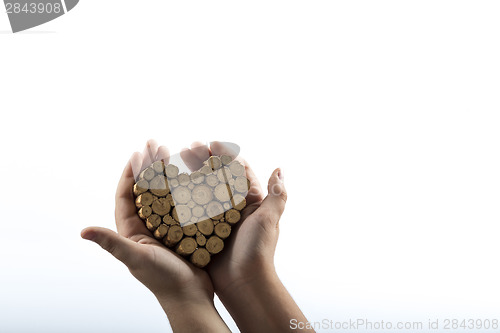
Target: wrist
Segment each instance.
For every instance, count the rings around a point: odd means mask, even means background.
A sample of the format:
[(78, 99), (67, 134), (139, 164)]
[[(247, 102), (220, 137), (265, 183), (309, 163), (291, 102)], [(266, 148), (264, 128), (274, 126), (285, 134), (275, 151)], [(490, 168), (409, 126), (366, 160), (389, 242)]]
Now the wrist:
[(179, 290), (166, 294), (165, 293), (159, 294), (155, 293), (155, 295), (161, 305), (167, 313), (169, 312), (176, 311), (176, 309), (190, 309), (195, 307), (206, 306), (213, 306), (213, 294), (203, 290)]
[(263, 265), (258, 269), (254, 269), (252, 273), (248, 272), (244, 274), (240, 274), (240, 278), (237, 278), (223, 289), (215, 291), (221, 300), (228, 300), (232, 298), (240, 298), (244, 295), (249, 294), (254, 294), (257, 292), (261, 292), (263, 288), (273, 287), (277, 285), (281, 284), (280, 280), (275, 270), (274, 265), (271, 264), (267, 265)]
[[(291, 329), (290, 324), (294, 318), (299, 322), (307, 322), (307, 320), (290, 295), (273, 269), (254, 276), (243, 283), (236, 284), (220, 293), (218, 293), (220, 299), (229, 312), (241, 331), (260, 332), (289, 332)], [(306, 328), (297, 331), (304, 332), (315, 332)]]
[(185, 294), (176, 294), (169, 297), (157, 297), (159, 302), (166, 314), (174, 332), (228, 332), (229, 330), (216, 309), (212, 298), (205, 295)]

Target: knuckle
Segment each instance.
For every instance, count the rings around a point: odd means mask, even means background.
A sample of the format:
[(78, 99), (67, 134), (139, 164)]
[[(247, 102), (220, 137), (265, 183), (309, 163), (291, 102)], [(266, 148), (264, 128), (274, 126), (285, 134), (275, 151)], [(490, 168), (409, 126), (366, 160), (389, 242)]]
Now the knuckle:
[(283, 190), (280, 195), (280, 197), (286, 204), (288, 196), (286, 190)]
[(272, 212), (269, 211), (269, 209), (265, 209), (258, 212), (257, 215), (258, 220), (267, 225), (269, 224), (272, 225), (276, 224), (276, 222)]
[(102, 248), (111, 254), (116, 257), (118, 249), (116, 244), (111, 238), (107, 237), (102, 237), (101, 241), (99, 243)]
[(108, 252), (114, 256), (116, 256), (117, 252), (117, 248), (116, 245), (108, 240), (109, 241), (105, 241), (103, 248), (107, 250)]
[(283, 186), (279, 184), (273, 184), (270, 188), (269, 194), (273, 196), (279, 198), (285, 202), (283, 203), (286, 203), (288, 197), (287, 192)]

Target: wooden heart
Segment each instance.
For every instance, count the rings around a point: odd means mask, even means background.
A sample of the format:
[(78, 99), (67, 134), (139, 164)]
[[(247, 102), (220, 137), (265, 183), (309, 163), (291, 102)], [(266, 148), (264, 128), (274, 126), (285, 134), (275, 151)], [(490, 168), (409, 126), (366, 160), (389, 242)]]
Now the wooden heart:
[(224, 247), (224, 240), (231, 235), (231, 227), (241, 220), (241, 211), (246, 205), (246, 198), (250, 185), (249, 181), (246, 177), (245, 167), (239, 162), (226, 155), (221, 156), (211, 156), (204, 164), (202, 168), (189, 174), (185, 173), (179, 173), (179, 168), (173, 164), (166, 165), (161, 161), (157, 161), (141, 172), (133, 188), (138, 214), (156, 239), (160, 240), (169, 248), (173, 249), (179, 254), (188, 258), (195, 265), (199, 267), (205, 267), (210, 261), (211, 256), (221, 252)]

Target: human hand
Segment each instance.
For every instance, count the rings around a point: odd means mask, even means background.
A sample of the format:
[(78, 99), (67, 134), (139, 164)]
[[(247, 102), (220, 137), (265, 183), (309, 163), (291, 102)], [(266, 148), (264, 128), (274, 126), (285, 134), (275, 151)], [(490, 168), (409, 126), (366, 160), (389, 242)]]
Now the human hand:
[[(243, 211), (241, 221), (235, 225), (230, 238), (226, 241), (224, 250), (213, 258), (207, 269), (218, 294), (231, 293), (234, 288), (254, 280), (260, 280), (266, 276), (274, 275), (274, 255), (279, 233), (279, 221), (285, 207), (287, 196), (283, 181), (283, 175), (281, 169), (276, 169), (271, 175), (268, 185), (268, 195), (264, 198), (261, 187), (253, 171), (245, 161), (238, 157), (237, 159), (245, 166), (246, 176), (250, 181), (250, 187), (247, 198), (247, 205)], [(211, 155), (229, 155), (235, 157), (230, 148), (223, 143), (213, 142), (209, 147), (201, 143), (193, 143), (190, 149), (185, 149), (181, 152), (181, 156), (188, 167), (192, 170), (199, 169), (204, 161)]]
[(214, 290), (208, 274), (203, 270), (195, 267), (166, 247), (153, 237), (137, 214), (132, 188), (135, 181), (134, 176), (153, 162), (157, 160), (163, 160), (168, 164), (169, 154), (167, 148), (163, 146), (159, 147), (154, 141), (149, 141), (143, 153), (134, 153), (124, 170), (118, 185), (116, 194), (115, 219), (118, 233), (105, 228), (91, 227), (84, 229), (81, 234), (82, 237), (95, 242), (125, 264), (133, 275), (148, 288), (153, 292), (166, 312), (175, 331), (184, 331), (188, 322), (190, 326), (190, 330), (196, 330), (196, 319), (205, 323), (200, 323), (203, 330), (226, 331), (227, 328), (218, 315), (213, 305), (213, 298)]
[[(242, 220), (235, 226), (230, 238), (225, 244), (225, 249), (212, 260), (207, 269), (215, 288), (216, 292), (242, 332), (290, 332), (293, 321), (304, 323), (308, 321), (285, 288), (278, 277), (274, 267), (274, 255), (279, 233), (279, 220), (284, 210), (287, 198), (287, 194), (283, 181), (283, 172), (277, 168), (272, 174), (268, 183), (268, 195), (264, 198), (261, 188), (257, 179), (247, 163), (242, 158), (237, 159), (245, 166), (246, 176), (250, 181), (250, 187), (247, 197), (247, 205), (242, 213)], [(190, 149), (184, 149), (180, 155), (192, 171), (198, 169), (203, 161), (211, 155), (232, 155), (232, 151), (222, 143), (214, 142), (209, 147), (199, 143), (194, 143)], [(302, 326), (296, 332), (314, 332), (314, 330)]]

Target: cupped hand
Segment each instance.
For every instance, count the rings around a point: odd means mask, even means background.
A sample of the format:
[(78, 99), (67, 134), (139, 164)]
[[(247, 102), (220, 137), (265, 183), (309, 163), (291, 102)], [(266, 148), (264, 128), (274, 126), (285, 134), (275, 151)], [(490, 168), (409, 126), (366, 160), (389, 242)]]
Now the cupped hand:
[(148, 141), (143, 153), (134, 153), (124, 170), (118, 185), (116, 194), (115, 217), (118, 233), (108, 229), (97, 227), (90, 227), (82, 230), (81, 237), (95, 242), (125, 264), (136, 278), (152, 291), (160, 301), (167, 299), (190, 300), (200, 301), (209, 298), (212, 302), (214, 290), (210, 278), (204, 270), (197, 268), (175, 253), (167, 248), (153, 237), (137, 214), (132, 188), (135, 181), (134, 176), (153, 162), (157, 160), (164, 160), (167, 164), (170, 154), (165, 146), (160, 147), (153, 141)]
[[(226, 241), (224, 250), (212, 258), (212, 262), (206, 267), (217, 293), (231, 293), (242, 285), (260, 279), (263, 275), (274, 274), (274, 255), (279, 233), (279, 221), (285, 207), (287, 196), (283, 181), (283, 175), (281, 169), (276, 169), (272, 174), (268, 183), (268, 193), (265, 198), (261, 187), (253, 171), (243, 159), (236, 157), (245, 166), (246, 176), (250, 181), (250, 187), (247, 198), (247, 205), (242, 213), (242, 219), (233, 228), (230, 238)], [(214, 142), (209, 147), (201, 143), (192, 143), (191, 149), (184, 149), (180, 155), (191, 170), (197, 170), (210, 155), (232, 155), (233, 153), (224, 143)]]

